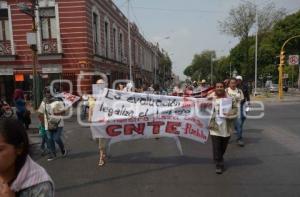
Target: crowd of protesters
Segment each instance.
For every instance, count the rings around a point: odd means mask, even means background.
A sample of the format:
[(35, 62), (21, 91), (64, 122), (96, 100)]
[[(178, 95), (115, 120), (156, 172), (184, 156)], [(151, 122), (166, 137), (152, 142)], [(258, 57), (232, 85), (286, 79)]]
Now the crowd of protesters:
[[(232, 134), (236, 134), (236, 142), (241, 148), (245, 145), (243, 139), (243, 126), (246, 119), (245, 114), (245, 105), (250, 102), (250, 91), (248, 86), (244, 83), (241, 75), (234, 78), (228, 79), (222, 82), (218, 82), (211, 86), (207, 84), (205, 80), (191, 83), (187, 83), (183, 86), (176, 85), (171, 92), (168, 93), (157, 85), (143, 86), (135, 89), (131, 83), (124, 84), (120, 83), (116, 87), (119, 91), (136, 92), (151, 94), (167, 94), (175, 96), (187, 96), (201, 98), (206, 98), (215, 102), (212, 117), (208, 128), (210, 133), (214, 160), (217, 174), (222, 174), (225, 169), (224, 160), (224, 156)], [(27, 119), (28, 113), (23, 91), (17, 88), (14, 95), (17, 119), (11, 118), (0, 120), (0, 196), (6, 197), (15, 196), (54, 196), (54, 185), (52, 180), (45, 170), (31, 159), (29, 155), (29, 146), (28, 137), (26, 131), (30, 123)], [(56, 143), (60, 149), (62, 156), (66, 156), (67, 152), (62, 137), (64, 124), (62, 116), (65, 112), (64, 101), (52, 96), (49, 87), (44, 88), (44, 98), (38, 110), (39, 123), (38, 128), (42, 139), (41, 148), (44, 155), (48, 155), (48, 161), (54, 160), (57, 156), (55, 145)], [(95, 105), (95, 98), (85, 92), (82, 96), (82, 112), (81, 117), (85, 119), (88, 112), (88, 121), (91, 121), (93, 109)], [(220, 101), (224, 98), (231, 98), (232, 102), (232, 109), (223, 117), (219, 117)], [(99, 139), (99, 145), (100, 155), (99, 166), (104, 166), (106, 157), (106, 148), (109, 141), (105, 139)], [(103, 80), (99, 80), (96, 84), (103, 84)]]

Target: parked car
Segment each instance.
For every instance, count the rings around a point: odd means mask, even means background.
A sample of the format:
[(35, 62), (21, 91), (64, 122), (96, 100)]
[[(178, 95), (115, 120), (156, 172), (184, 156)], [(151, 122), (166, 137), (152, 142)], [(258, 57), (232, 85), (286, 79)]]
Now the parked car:
[(270, 86), (268, 88), (269, 91), (273, 93), (276, 92), (278, 92), (278, 84), (270, 84)]

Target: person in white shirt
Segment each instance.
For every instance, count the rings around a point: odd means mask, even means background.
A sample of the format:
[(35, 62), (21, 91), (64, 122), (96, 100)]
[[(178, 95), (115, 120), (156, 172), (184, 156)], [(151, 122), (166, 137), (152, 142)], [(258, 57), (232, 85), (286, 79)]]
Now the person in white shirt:
[(222, 174), (224, 170), (224, 159), (223, 157), (226, 151), (228, 144), (233, 128), (233, 123), (231, 120), (232, 117), (235, 117), (237, 110), (236, 104), (234, 100), (232, 100), (232, 107), (231, 111), (226, 114), (225, 113), (223, 114), (227, 116), (225, 117), (221, 117), (220, 114), (221, 100), (230, 97), (226, 94), (223, 82), (219, 82), (215, 84), (215, 91), (208, 96), (208, 99), (212, 99), (215, 103), (214, 108), (214, 110), (209, 126), (210, 135), (212, 140), (213, 152), (213, 157), (215, 162), (216, 168), (216, 173), (218, 174)]
[[(241, 101), (242, 103), (245, 98), (244, 97), (243, 91), (241, 89), (237, 88), (237, 81), (234, 77), (232, 80), (231, 78), (229, 82), (229, 86), (226, 90), (227, 94), (234, 99), (239, 107), (241, 106)], [(241, 108), (237, 117), (235, 120), (235, 128), (237, 135), (237, 144), (241, 147), (245, 146), (244, 145), (244, 142), (242, 136), (242, 123), (241, 118), (242, 114), (241, 113)]]
[(42, 101), (38, 110), (38, 111), (41, 117), (42, 115), (44, 119), (44, 124), (47, 135), (49, 146), (51, 152), (49, 156), (48, 161), (53, 161), (56, 157), (55, 141), (57, 143), (60, 149), (63, 156), (67, 156), (67, 151), (61, 138), (62, 132), (63, 132), (64, 122), (62, 117), (61, 116), (65, 111), (64, 102), (52, 96), (49, 87), (44, 88), (44, 96), (45, 94), (43, 101)]

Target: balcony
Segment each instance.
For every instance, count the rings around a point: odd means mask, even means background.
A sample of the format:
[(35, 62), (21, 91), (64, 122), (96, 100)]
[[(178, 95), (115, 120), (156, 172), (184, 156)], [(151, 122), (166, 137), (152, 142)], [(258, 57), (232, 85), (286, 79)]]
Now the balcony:
[(39, 60), (51, 60), (62, 59), (62, 54), (60, 53), (58, 53), (58, 47), (57, 40), (55, 39), (49, 39), (45, 40), (42, 40), (41, 47), (41, 54), (39, 54)]
[(16, 58), (16, 56), (12, 54), (11, 42), (9, 41), (0, 41), (0, 61), (14, 61)]
[(57, 40), (55, 39), (51, 39), (47, 40), (43, 40), (42, 43), (42, 54), (54, 54), (58, 53)]

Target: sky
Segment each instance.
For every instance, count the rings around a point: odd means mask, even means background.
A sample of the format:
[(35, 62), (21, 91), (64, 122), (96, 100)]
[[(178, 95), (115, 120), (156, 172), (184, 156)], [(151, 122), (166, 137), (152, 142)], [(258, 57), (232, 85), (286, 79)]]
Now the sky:
[[(238, 39), (220, 33), (218, 21), (224, 20), (227, 16), (230, 9), (236, 6), (244, 0), (130, 0), (130, 19), (138, 25), (140, 31), (148, 41), (158, 42), (161, 48), (168, 52), (173, 62), (173, 72), (180, 76), (181, 80), (185, 79), (183, 71), (192, 61), (195, 54), (199, 54), (204, 50), (215, 50), (218, 57), (228, 55), (230, 50), (238, 43)], [(257, 4), (262, 7), (269, 2), (274, 2), (277, 8), (286, 8), (288, 13), (293, 13), (300, 9), (300, 0), (256, 0)], [(112, 0), (123, 12), (127, 17), (127, 0)]]

